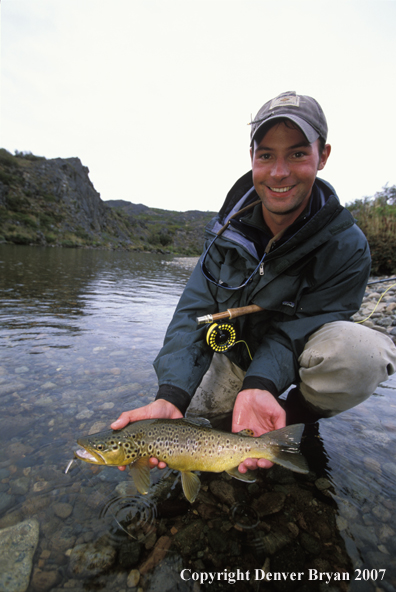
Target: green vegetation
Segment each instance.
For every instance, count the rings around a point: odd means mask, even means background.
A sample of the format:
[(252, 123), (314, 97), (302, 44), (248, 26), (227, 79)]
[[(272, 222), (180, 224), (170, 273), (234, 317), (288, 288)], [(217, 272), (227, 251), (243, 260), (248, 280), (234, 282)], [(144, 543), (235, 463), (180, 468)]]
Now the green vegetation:
[(396, 273), (396, 185), (390, 187), (386, 186), (372, 197), (366, 197), (347, 205), (347, 207), (355, 217), (358, 225), (366, 236), (369, 243), (372, 257), (372, 271), (373, 275), (392, 275)]
[(46, 159), (27, 152), (16, 151), (14, 156), (4, 149), (0, 149), (0, 241), (27, 245), (119, 249), (173, 253), (180, 255), (198, 255), (202, 251), (204, 227), (214, 214), (209, 212), (174, 212), (133, 205), (129, 202), (103, 202), (89, 180), (88, 171), (77, 158), (65, 159)]

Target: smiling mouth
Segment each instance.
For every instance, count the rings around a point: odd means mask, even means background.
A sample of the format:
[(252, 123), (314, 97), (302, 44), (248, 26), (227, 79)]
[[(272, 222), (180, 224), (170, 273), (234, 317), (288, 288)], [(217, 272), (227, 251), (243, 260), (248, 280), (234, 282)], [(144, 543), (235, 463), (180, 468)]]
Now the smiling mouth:
[(283, 193), (287, 192), (292, 189), (293, 186), (289, 186), (285, 187), (278, 187), (280, 188), (274, 187), (269, 187), (271, 191), (275, 192), (276, 193)]

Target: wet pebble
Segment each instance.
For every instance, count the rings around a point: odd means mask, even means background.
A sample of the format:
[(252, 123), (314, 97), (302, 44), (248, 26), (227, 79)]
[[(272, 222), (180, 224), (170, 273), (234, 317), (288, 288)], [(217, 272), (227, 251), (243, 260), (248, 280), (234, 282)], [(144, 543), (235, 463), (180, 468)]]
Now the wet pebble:
[(392, 517), (392, 512), (385, 508), (380, 504), (375, 506), (372, 509), (372, 513), (376, 518), (382, 522), (387, 523)]
[(9, 592), (19, 592), (24, 591), (28, 588), (32, 567), (33, 558), (39, 539), (39, 524), (36, 519), (32, 518), (13, 526), (0, 530), (0, 589)]
[(91, 435), (102, 431), (109, 428), (109, 427), (108, 423), (101, 421), (96, 421), (91, 427), (88, 432), (88, 435)]
[(210, 482), (210, 490), (213, 495), (223, 503), (228, 504), (226, 505), (231, 506), (235, 504), (234, 492), (233, 488), (230, 483), (222, 480), (216, 480)]
[(272, 555), (276, 553), (291, 542), (293, 540), (281, 532), (271, 531), (270, 533), (266, 534), (259, 533), (260, 539), (260, 544), (259, 546), (264, 554), (265, 555)]
[(75, 546), (72, 550), (70, 557), (69, 569), (72, 575), (80, 579), (91, 578), (109, 569), (114, 563), (116, 556), (116, 552), (115, 548), (109, 545), (104, 540), (100, 540), (96, 542)]
[(137, 586), (139, 582), (140, 576), (140, 572), (136, 569), (134, 569), (128, 574), (127, 583), (128, 588), (132, 588)]
[(61, 577), (60, 573), (56, 570), (48, 571), (43, 571), (37, 567), (33, 573), (31, 584), (34, 590), (38, 592), (46, 592), (53, 589), (60, 581)]
[(68, 518), (71, 514), (73, 510), (73, 508), (70, 504), (66, 503), (55, 503), (53, 507), (55, 515), (62, 519), (64, 519)]
[(286, 498), (286, 494), (279, 492), (269, 492), (262, 494), (259, 498), (255, 499), (252, 505), (253, 508), (257, 513), (260, 518), (266, 516), (274, 514), (282, 510), (284, 506)]
[(172, 539), (168, 536), (164, 535), (159, 538), (153, 550), (145, 562), (140, 566), (139, 570), (141, 575), (147, 573), (153, 569), (165, 557), (172, 543)]
[[(384, 294), (385, 290), (394, 282), (385, 282), (367, 286), (364, 298), (360, 309), (352, 318), (355, 322), (363, 321), (363, 324), (376, 330), (389, 335), (396, 344), (396, 305), (393, 288)], [(378, 305), (377, 304), (382, 295), (382, 298)], [(375, 278), (378, 279), (386, 279), (384, 278)]]
[(38, 482), (34, 483), (33, 488), (32, 487), (34, 493), (39, 493), (49, 489), (50, 485), (48, 482), (43, 480), (44, 481), (36, 481)]
[(55, 531), (51, 536), (51, 548), (55, 551), (59, 551), (63, 553), (74, 545), (76, 539), (75, 528), (65, 526), (59, 529), (57, 527)]
[(0, 481), (4, 479), (5, 479), (10, 476), (10, 471), (6, 468), (1, 468), (0, 471)]
[(14, 503), (15, 498), (14, 497), (14, 496), (9, 494), (5, 492), (1, 492), (0, 495), (0, 513), (2, 513), (9, 509)]
[(319, 555), (321, 551), (321, 544), (319, 540), (312, 536), (308, 533), (302, 531), (300, 538), (301, 545), (303, 549), (312, 555)]
[(23, 476), (11, 481), (10, 484), (11, 492), (16, 495), (26, 495), (29, 490), (30, 483), (30, 479), (25, 476)]
[(331, 483), (328, 479), (324, 478), (320, 478), (315, 481), (315, 486), (316, 486), (318, 490), (322, 491), (326, 490), (330, 488), (332, 484)]
[(86, 419), (88, 419), (94, 415), (94, 411), (90, 410), (86, 408), (84, 408), (75, 416), (77, 420)]

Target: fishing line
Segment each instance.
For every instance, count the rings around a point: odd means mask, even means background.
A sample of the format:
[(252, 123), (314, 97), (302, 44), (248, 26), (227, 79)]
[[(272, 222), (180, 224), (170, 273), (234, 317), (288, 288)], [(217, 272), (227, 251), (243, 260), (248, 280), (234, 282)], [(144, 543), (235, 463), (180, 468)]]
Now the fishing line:
[[(355, 321), (356, 324), (359, 324), (364, 322), (370, 318), (376, 310), (380, 302), (385, 294), (392, 288), (396, 286), (396, 283), (392, 284), (382, 293), (375, 306), (373, 310), (367, 317), (360, 321)], [(385, 280), (381, 280), (377, 282), (371, 282), (374, 283), (380, 283), (378, 282), (383, 281)], [(391, 278), (394, 279), (396, 278)]]

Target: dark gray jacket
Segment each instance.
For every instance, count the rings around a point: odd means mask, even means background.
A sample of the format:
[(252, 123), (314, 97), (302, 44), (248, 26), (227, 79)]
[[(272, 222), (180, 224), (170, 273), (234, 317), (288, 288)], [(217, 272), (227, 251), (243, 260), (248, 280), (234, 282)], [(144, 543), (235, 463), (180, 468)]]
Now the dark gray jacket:
[[(298, 359), (310, 335), (326, 323), (349, 319), (360, 307), (370, 270), (370, 255), (367, 241), (348, 210), (342, 206), (332, 187), (318, 178), (315, 182), (315, 190), (320, 193), (324, 205), (306, 222), (300, 220), (296, 232), (273, 247), (264, 260), (262, 276), (258, 270), (245, 288), (231, 291), (208, 282), (201, 270), (201, 259), (192, 274), (182, 295), (166, 334), (164, 344), (154, 363), (160, 385), (157, 397), (170, 401), (184, 413), (194, 393), (210, 364), (213, 353), (206, 343), (207, 326), (197, 326), (196, 317), (255, 303), (266, 310), (261, 312), (243, 316), (234, 320), (238, 340), (246, 340), (253, 358), (249, 358), (246, 346), (242, 343), (236, 345), (225, 354), (246, 372), (243, 388), (262, 388), (278, 396), (293, 383), (298, 383)], [(213, 277), (233, 286), (241, 285), (254, 271), (259, 261), (257, 246), (249, 237), (249, 227), (252, 233), (261, 231), (264, 223), (256, 208), (241, 215), (213, 244), (206, 258), (206, 268)], [(230, 191), (220, 212), (206, 227), (207, 240), (205, 249), (231, 213), (242, 208), (247, 202), (259, 199), (253, 188), (251, 171), (238, 180)]]

